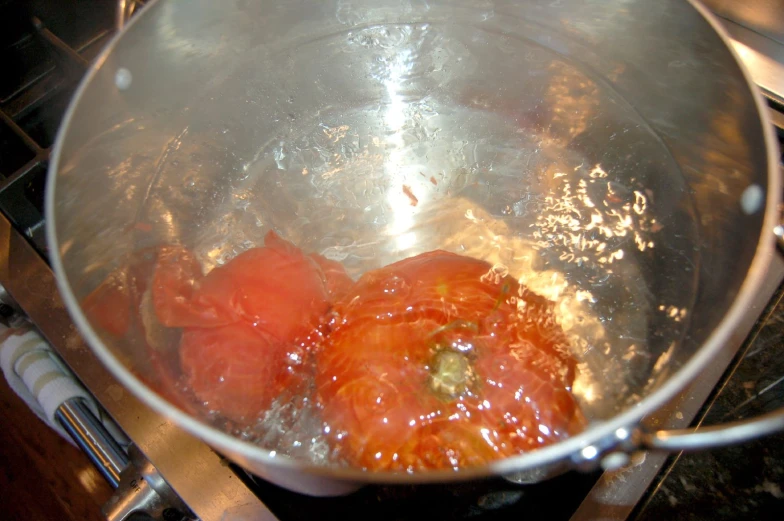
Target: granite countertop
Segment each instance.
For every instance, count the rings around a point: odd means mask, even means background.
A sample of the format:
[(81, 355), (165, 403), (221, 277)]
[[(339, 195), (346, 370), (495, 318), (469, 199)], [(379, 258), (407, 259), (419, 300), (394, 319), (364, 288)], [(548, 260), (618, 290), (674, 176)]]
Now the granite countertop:
[[(657, 521), (662, 519), (695, 520), (784, 519), (784, 432), (743, 445), (684, 455), (672, 458), (630, 519), (637, 521)], [(776, 294), (736, 359), (698, 417), (704, 426), (754, 417), (784, 406), (784, 284)]]

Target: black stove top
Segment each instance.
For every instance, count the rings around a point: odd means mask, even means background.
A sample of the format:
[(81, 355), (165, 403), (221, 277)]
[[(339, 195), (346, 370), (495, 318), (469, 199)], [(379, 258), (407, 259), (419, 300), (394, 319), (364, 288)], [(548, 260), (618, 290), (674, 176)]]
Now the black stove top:
[(424, 485), (367, 486), (348, 496), (329, 498), (314, 498), (291, 492), (257, 478), (247, 477), (251, 489), (280, 520), (313, 519), (324, 516), (347, 520), (363, 520), (392, 521), (412, 519), (466, 520), (515, 519), (535, 521), (565, 521), (570, 519), (602, 472), (584, 473), (573, 471), (541, 483), (518, 485), (500, 478), (464, 483)]
[[(47, 254), (44, 235), (43, 195), (50, 150), (68, 102), (88, 65), (113, 34), (116, 1), (94, 1), (55, 2), (0, 0), (0, 143), (0, 211), (45, 259)], [(495, 519), (570, 520), (601, 474), (572, 472), (536, 485), (517, 485), (502, 479), (460, 484), (416, 486), (368, 486), (351, 495), (338, 498), (310, 498), (281, 489), (236, 469), (236, 473), (273, 513), (282, 520), (331, 516), (349, 519), (395, 520), (400, 519)], [(672, 458), (631, 517), (644, 521), (666, 517), (695, 519), (784, 518), (784, 437), (778, 436), (740, 448), (726, 449), (705, 454)], [(784, 406), (784, 367), (778, 346), (784, 334), (784, 309), (780, 291), (699, 418), (711, 422), (734, 419), (776, 406)]]

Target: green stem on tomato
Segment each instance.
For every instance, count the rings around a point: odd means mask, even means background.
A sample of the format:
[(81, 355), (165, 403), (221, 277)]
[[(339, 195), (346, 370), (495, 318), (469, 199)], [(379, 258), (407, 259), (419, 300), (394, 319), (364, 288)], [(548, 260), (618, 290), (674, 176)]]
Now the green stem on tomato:
[(457, 319), (437, 328), (428, 335), (428, 338), (431, 338), (445, 331), (453, 329), (466, 329), (470, 330), (475, 333), (477, 333), (479, 329), (478, 324), (474, 322), (469, 321), (462, 319)]
[(501, 288), (501, 292), (492, 310), (493, 312), (497, 310), (500, 306), (503, 301), (511, 288), (511, 285), (507, 280)]

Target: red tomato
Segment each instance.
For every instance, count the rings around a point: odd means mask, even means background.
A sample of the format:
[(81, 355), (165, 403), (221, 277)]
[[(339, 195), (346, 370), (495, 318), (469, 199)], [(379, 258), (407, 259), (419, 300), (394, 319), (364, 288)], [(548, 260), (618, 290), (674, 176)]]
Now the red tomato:
[(308, 256), (290, 243), (269, 232), (265, 238), (265, 246), (249, 250), (203, 276), (199, 265), (191, 253), (181, 248), (164, 248), (159, 255), (152, 286), (153, 303), (158, 320), (167, 327), (184, 328), (180, 348), (181, 367), (194, 394), (210, 408), (237, 422), (246, 423), (254, 420), (289, 383), (291, 352), (298, 349), (297, 344), (310, 342), (309, 335), (318, 333), (317, 328), (330, 306), (330, 296), (344, 292), (351, 282), (341, 265), (318, 256)]
[(316, 384), (319, 402), (335, 446), (350, 463), (370, 469), (415, 470), (472, 466), (540, 447), (564, 438), (582, 428), (584, 420), (569, 390), (573, 380), (575, 362), (568, 353), (565, 337), (553, 318), (549, 303), (484, 262), (436, 250), (365, 274), (334, 306), (333, 330), (318, 351)]
[(131, 296), (127, 286), (127, 275), (123, 272), (119, 271), (112, 274), (82, 301), (82, 309), (89, 320), (112, 335), (117, 337), (125, 335), (129, 329), (131, 318)]
[(331, 260), (317, 254), (311, 254), (310, 256), (318, 265), (322, 270), (326, 284), (327, 292), (331, 301), (334, 301), (340, 298), (346, 293), (353, 283), (353, 281), (347, 274), (343, 265), (337, 261)]
[(181, 247), (163, 247), (159, 253), (157, 263), (152, 280), (152, 298), (156, 315), (160, 323), (168, 327), (211, 327), (229, 324), (235, 321), (223, 314), (213, 305), (205, 304), (195, 301), (194, 295), (203, 276), (198, 262), (190, 251)]
[(316, 325), (329, 306), (326, 277), (316, 261), (288, 242), (281, 239), (272, 231), (265, 237), (265, 246), (245, 251), (224, 265), (215, 268), (201, 279), (198, 265), (190, 255), (181, 251), (161, 256), (153, 283), (156, 312), (161, 323), (170, 327), (212, 327), (245, 322), (280, 341), (293, 342), (297, 337), (305, 335)]
[(180, 363), (189, 388), (208, 409), (218, 411), (223, 415), (235, 421), (244, 423), (253, 421), (267, 409), (272, 401), (287, 385), (292, 377), (288, 369), (286, 345), (248, 324), (241, 322), (227, 326), (212, 328), (187, 328), (183, 333), (180, 345)]
[(305, 335), (316, 325), (321, 317), (329, 308), (329, 303), (324, 275), (315, 261), (288, 242), (271, 233), (266, 236), (265, 247), (248, 250), (226, 264), (211, 271), (194, 294), (194, 302), (201, 306), (213, 306), (221, 316), (229, 317), (233, 323), (240, 320), (253, 324), (257, 328), (282, 341), (294, 341), (297, 337)]
[(128, 261), (116, 269), (94, 290), (82, 301), (82, 308), (89, 320), (98, 327), (115, 336), (122, 336), (127, 334), (135, 317), (142, 295), (147, 287), (147, 280), (152, 269), (155, 255), (153, 250), (142, 250), (133, 254)]

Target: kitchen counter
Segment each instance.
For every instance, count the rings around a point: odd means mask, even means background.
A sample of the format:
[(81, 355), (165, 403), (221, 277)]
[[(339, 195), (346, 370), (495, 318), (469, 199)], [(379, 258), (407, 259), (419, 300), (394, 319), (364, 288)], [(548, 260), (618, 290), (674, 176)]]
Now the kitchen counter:
[[(724, 521), (737, 519), (764, 520), (784, 520), (784, 432), (764, 439), (738, 446), (691, 454), (685, 454), (672, 458), (631, 518), (635, 521), (657, 521), (663, 519)], [(708, 425), (754, 417), (784, 406), (784, 286), (782, 286), (729, 369), (698, 417), (701, 424)]]

